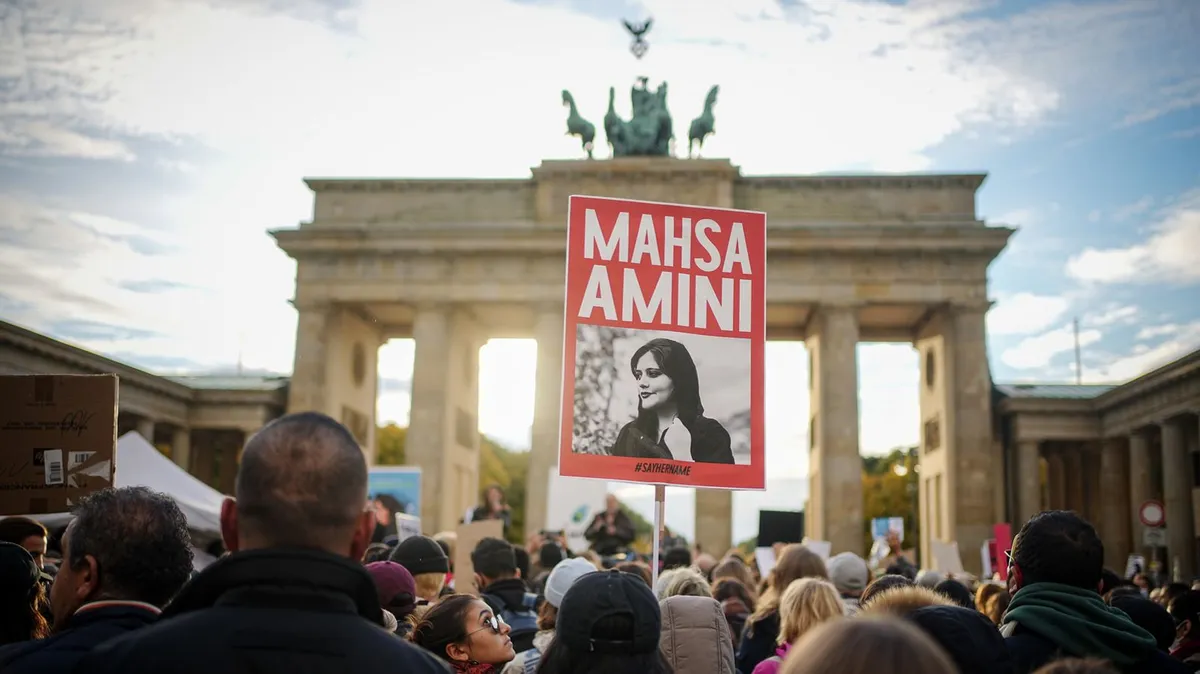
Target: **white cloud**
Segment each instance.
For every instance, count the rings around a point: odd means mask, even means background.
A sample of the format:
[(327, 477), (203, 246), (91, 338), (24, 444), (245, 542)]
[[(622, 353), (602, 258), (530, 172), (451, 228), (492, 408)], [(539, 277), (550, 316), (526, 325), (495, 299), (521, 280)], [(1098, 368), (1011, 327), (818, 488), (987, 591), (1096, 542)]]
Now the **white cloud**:
[(1099, 221), (1102, 217), (1102, 213), (1099, 209), (1094, 209), (1088, 213), (1087, 217), (1088, 221), (1094, 223)]
[(1154, 197), (1147, 195), (1133, 202), (1121, 206), (1114, 210), (1112, 215), (1112, 219), (1118, 221), (1123, 221), (1146, 212), (1154, 205)]
[[(1076, 345), (1073, 326), (1067, 325), (1021, 341), (1018, 345), (1004, 351), (1001, 357), (1002, 362), (1012, 368), (1022, 370), (1040, 368), (1045, 368), (1056, 355), (1072, 351)], [(1102, 333), (1095, 329), (1081, 329), (1079, 333), (1079, 343), (1081, 347), (1096, 343), (1101, 339)]]
[(1023, 208), (1007, 212), (993, 218), (988, 219), (993, 226), (997, 226), (1004, 225), (1025, 228), (1037, 223), (1039, 219), (1037, 212), (1033, 209), (1027, 208)]
[(1173, 323), (1163, 325), (1143, 327), (1137, 334), (1135, 339), (1139, 341), (1145, 341), (1176, 334), (1183, 330), (1184, 326)]
[(1058, 296), (1046, 296), (1029, 293), (1020, 293), (1007, 297), (1000, 297), (986, 316), (989, 335), (1022, 335), (1041, 331), (1053, 324), (1065, 313), (1070, 304), (1066, 297)]
[(1102, 327), (1117, 324), (1127, 324), (1132, 322), (1138, 315), (1139, 311), (1136, 306), (1128, 305), (1110, 305), (1100, 313), (1086, 315), (1081, 322), (1084, 326), (1091, 327)]
[(1154, 346), (1137, 345), (1128, 356), (1114, 358), (1095, 368), (1084, 367), (1084, 379), (1089, 382), (1124, 382), (1142, 375), (1152, 370), (1167, 364), (1195, 350), (1200, 347), (1200, 321), (1192, 321), (1171, 332), (1168, 338)]
[(1128, 127), (1152, 121), (1166, 115), (1189, 110), (1200, 105), (1200, 76), (1163, 87), (1161, 91), (1162, 96), (1156, 100), (1125, 116), (1117, 126), (1121, 127)]
[(1185, 284), (1200, 281), (1200, 265), (1196, 265), (1196, 251), (1200, 251), (1200, 187), (1183, 195), (1171, 205), (1161, 210), (1157, 221), (1151, 228), (1150, 236), (1144, 241), (1124, 247), (1099, 249), (1090, 247), (1069, 259), (1066, 268), (1069, 275), (1082, 281), (1101, 284), (1124, 283), (1162, 283)]

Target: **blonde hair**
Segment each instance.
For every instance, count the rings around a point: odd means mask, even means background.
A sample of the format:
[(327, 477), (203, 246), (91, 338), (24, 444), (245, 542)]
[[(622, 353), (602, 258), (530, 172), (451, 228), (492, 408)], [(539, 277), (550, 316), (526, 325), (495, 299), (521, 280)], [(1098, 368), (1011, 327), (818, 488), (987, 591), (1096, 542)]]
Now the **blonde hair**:
[(780, 674), (825, 674), (829, 672), (840, 674), (958, 674), (957, 667), (937, 643), (918, 628), (894, 618), (858, 617), (852, 619), (826, 622), (807, 632), (791, 649), (780, 670)]
[(982, 613), (986, 612), (986, 608), (989, 600), (992, 596), (1004, 589), (1000, 584), (991, 582), (980, 583), (975, 593), (974, 598), (975, 609)]
[(748, 622), (754, 623), (778, 611), (781, 593), (793, 582), (801, 578), (812, 577), (828, 580), (828, 574), (824, 563), (820, 556), (801, 544), (792, 544), (783, 548), (775, 567), (770, 572), (765, 590), (761, 592), (761, 597), (754, 612)]
[(844, 607), (836, 588), (828, 581), (817, 578), (802, 578), (791, 583), (782, 594), (779, 607), (780, 629), (777, 641), (780, 645), (795, 642), (813, 627), (827, 621), (844, 617)]
[(711, 597), (711, 587), (707, 580), (697, 571), (689, 567), (679, 567), (661, 573), (654, 589), (656, 596), (659, 601), (675, 596), (692, 596)]
[(932, 590), (921, 586), (901, 586), (888, 589), (874, 596), (860, 607), (860, 613), (880, 616), (887, 615), (901, 618), (918, 609), (931, 606), (955, 606), (954, 602), (943, 595)]
[(413, 576), (415, 583), (417, 597), (431, 601), (435, 601), (439, 596), (444, 587), (445, 583), (446, 574), (441, 572), (418, 573)]

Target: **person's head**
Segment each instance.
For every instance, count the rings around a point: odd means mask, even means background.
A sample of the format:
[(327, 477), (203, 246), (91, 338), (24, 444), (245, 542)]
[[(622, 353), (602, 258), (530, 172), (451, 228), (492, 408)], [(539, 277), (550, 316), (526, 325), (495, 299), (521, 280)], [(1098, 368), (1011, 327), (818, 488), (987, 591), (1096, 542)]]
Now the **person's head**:
[(896, 587), (871, 595), (869, 599), (863, 601), (861, 605), (861, 613), (865, 615), (888, 615), (896, 617), (904, 617), (916, 609), (934, 606), (951, 606), (956, 605), (951, 600), (933, 590), (917, 585), (909, 585)]
[(40, 523), (27, 517), (17, 516), (11, 516), (0, 519), (0, 542), (6, 542), (18, 545), (26, 549), (33, 558), (35, 563), (39, 569), (44, 567), (48, 536), (46, 528)]
[(504, 540), (492, 537), (488, 537), (481, 540), (470, 554), (475, 573), (480, 579), (478, 585), (481, 589), (498, 580), (520, 577), (513, 545)]
[(870, 579), (870, 570), (864, 559), (851, 552), (843, 552), (829, 558), (826, 564), (829, 577), (841, 596), (857, 598), (861, 596)]
[(988, 600), (993, 596), (1004, 589), (1000, 584), (991, 582), (986, 582), (980, 584), (977, 588), (974, 597), (974, 605), (977, 610), (981, 612), (985, 612)]
[(715, 600), (722, 603), (731, 600), (740, 601), (745, 607), (747, 611), (752, 613), (755, 609), (756, 602), (752, 592), (747, 586), (735, 578), (725, 577), (715, 581), (712, 586), (712, 595)]
[(495, 614), (486, 603), (471, 595), (455, 594), (447, 597), (423, 614), (408, 636), (410, 641), (449, 663), (463, 665), (483, 664), (501, 665), (510, 661), (516, 656), (510, 636), (511, 628)]
[(303, 548), (318, 549), (359, 560), (370, 542), (377, 522), (374, 510), (367, 502), (367, 466), (361, 449), (352, 434), (342, 425), (328, 416), (313, 411), (284, 416), (269, 423), (249, 439), (245, 446), (235, 482), (235, 500), (227, 499), (223, 505), (221, 519), (223, 538), (229, 551), (268, 548)]
[(387, 526), (393, 523), (395, 513), (399, 512), (403, 513), (405, 509), (403, 505), (397, 498), (390, 494), (383, 493), (375, 494), (372, 504), (376, 516), (376, 520), (380, 525)]
[(734, 556), (727, 556), (714, 567), (711, 575), (714, 583), (724, 578), (732, 578), (737, 580), (748, 590), (754, 587), (755, 583), (754, 577), (752, 571), (741, 558)]
[(781, 594), (792, 582), (801, 578), (812, 577), (828, 580), (827, 570), (821, 557), (805, 546), (798, 544), (792, 544), (784, 547), (778, 557), (776, 565), (771, 571), (766, 590), (762, 595), (751, 620), (756, 621), (774, 612), (778, 607)]
[(689, 567), (676, 567), (660, 574), (654, 589), (657, 597), (660, 601), (673, 596), (692, 596), (711, 597), (711, 586), (699, 572)]
[(905, 576), (897, 574), (887, 574), (877, 578), (869, 584), (862, 594), (859, 601), (864, 605), (878, 595), (891, 589), (899, 587), (907, 587), (914, 586), (913, 581)]
[(990, 620), (997, 625), (1001, 624), (1011, 602), (1011, 596), (1007, 590), (1002, 589), (988, 598), (981, 612)]
[(1133, 623), (1153, 636), (1160, 651), (1168, 652), (1176, 639), (1177, 633), (1177, 626), (1168, 610), (1158, 603), (1139, 596), (1119, 596), (1112, 599), (1110, 605), (1124, 612)]
[(403, 566), (414, 578), (417, 598), (427, 602), (436, 600), (442, 591), (449, 568), (449, 559), (442, 546), (435, 539), (425, 536), (412, 536), (401, 541), (391, 552), (390, 560)]
[(779, 644), (794, 643), (813, 627), (827, 621), (844, 617), (844, 608), (837, 589), (828, 581), (817, 578), (802, 578), (790, 584), (784, 591), (781, 597), (779, 610), (780, 620)]
[(663, 338), (657, 338), (651, 340), (636, 350), (630, 361), (631, 371), (637, 383), (639, 416), (647, 414), (656, 416), (661, 411), (673, 410), (682, 421), (689, 422), (703, 413), (696, 366), (688, 350), (678, 342)]
[(522, 546), (516, 545), (512, 545), (513, 552), (518, 576), (523, 579), (527, 579), (531, 578), (530, 572), (531, 558), (528, 551)]
[(1175, 626), (1177, 640), (1182, 641), (1200, 638), (1200, 591), (1191, 590), (1175, 597), (1169, 605), (1168, 611), (1172, 618)]
[(1108, 660), (1096, 659), (1063, 658), (1052, 662), (1036, 670), (1033, 674), (1120, 674), (1120, 670), (1116, 669)]
[(190, 577), (193, 567), (193, 552), (186, 518), (172, 498), (144, 487), (106, 488), (83, 497), (74, 509), (74, 518), (67, 528), (61, 542), (63, 560), (51, 590), (51, 606), (55, 624), (61, 628), (82, 605), (101, 600), (120, 600), (144, 602), (161, 608), (169, 602)]
[(1102, 570), (1100, 594), (1105, 595), (1114, 588), (1128, 584), (1128, 582), (1111, 569), (1106, 567)]
[(711, 573), (718, 561), (711, 555), (707, 553), (701, 553), (695, 556), (694, 565), (707, 579), (711, 580)]
[(1099, 592), (1104, 554), (1103, 545), (1093, 526), (1077, 514), (1069, 511), (1047, 511), (1035, 515), (1023, 525), (1014, 540), (1009, 563), (1008, 581), (1010, 593), (1015, 595), (1022, 587), (1037, 583), (1056, 583)]
[(563, 550), (556, 542), (545, 542), (538, 548), (538, 566), (545, 571), (553, 568), (566, 557)]
[(596, 567), (584, 558), (571, 558), (562, 561), (552, 569), (547, 577), (543, 594), (545, 599), (539, 608), (538, 619), (538, 629), (543, 630), (551, 630), (555, 627), (559, 608), (567, 592), (580, 577), (597, 571)]
[(616, 496), (612, 494), (607, 494), (605, 498), (606, 507), (606, 511), (614, 514), (620, 510), (620, 503)]
[(490, 509), (497, 509), (505, 504), (505, 491), (498, 485), (493, 484), (487, 487), (484, 493), (484, 502)]
[(1165, 607), (1169, 606), (1171, 602), (1178, 596), (1182, 595), (1190, 590), (1190, 586), (1184, 583), (1176, 582), (1171, 582), (1164, 586), (1158, 598), (1158, 603)]
[(683, 546), (678, 546), (667, 549), (664, 553), (662, 558), (663, 562), (662, 570), (665, 571), (677, 568), (690, 566), (692, 562), (692, 556), (690, 550)]
[(45, 638), (50, 630), (41, 610), (45, 597), (40, 570), (27, 550), (15, 543), (0, 542), (0, 645)]
[(371, 543), (364, 553), (362, 561), (365, 564), (381, 561), (387, 561), (390, 557), (392, 550), (390, 546), (384, 543)]
[(538, 670), (539, 674), (598, 674), (612, 672), (635, 672), (651, 674), (669, 674), (670, 670), (659, 648), (661, 629), (660, 606), (649, 587), (639, 578), (617, 571), (604, 571), (584, 575), (578, 578), (564, 596), (559, 610), (555, 637), (543, 655)]
[(899, 533), (890, 529), (886, 535), (886, 543), (890, 552), (894, 554), (901, 552), (901, 539)]
[(653, 579), (652, 572), (649, 566), (643, 562), (636, 561), (618, 563), (614, 568), (619, 571), (631, 574), (644, 580), (648, 587), (651, 585)]
[(375, 583), (381, 607), (389, 612), (399, 620), (403, 620), (414, 611), (416, 603), (416, 587), (415, 580), (408, 570), (398, 563), (387, 561), (377, 561), (366, 565), (366, 569)]
[(964, 608), (973, 609), (975, 606), (974, 597), (965, 585), (954, 579), (946, 579), (939, 582), (935, 587), (935, 591), (951, 600), (956, 604)]
[(780, 670), (780, 674), (826, 674), (834, 671), (840, 674), (957, 674), (958, 669), (946, 653), (927, 635), (919, 628), (897, 619), (864, 617), (857, 617), (853, 619), (828, 621), (808, 631), (793, 647)]

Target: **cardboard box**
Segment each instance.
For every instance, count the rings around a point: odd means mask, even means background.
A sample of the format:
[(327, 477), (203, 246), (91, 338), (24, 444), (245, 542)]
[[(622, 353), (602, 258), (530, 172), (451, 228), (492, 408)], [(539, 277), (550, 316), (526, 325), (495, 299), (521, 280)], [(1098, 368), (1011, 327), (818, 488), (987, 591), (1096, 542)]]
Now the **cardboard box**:
[(471, 554), (480, 541), (487, 537), (503, 538), (503, 524), (501, 520), (495, 519), (487, 519), (458, 525), (456, 532), (454, 571), (455, 593), (479, 595), (481, 589), (476, 586), (475, 575), (471, 558)]
[(118, 377), (114, 375), (0, 375), (0, 515), (30, 515), (67, 512), (84, 495), (113, 485), (117, 423)]

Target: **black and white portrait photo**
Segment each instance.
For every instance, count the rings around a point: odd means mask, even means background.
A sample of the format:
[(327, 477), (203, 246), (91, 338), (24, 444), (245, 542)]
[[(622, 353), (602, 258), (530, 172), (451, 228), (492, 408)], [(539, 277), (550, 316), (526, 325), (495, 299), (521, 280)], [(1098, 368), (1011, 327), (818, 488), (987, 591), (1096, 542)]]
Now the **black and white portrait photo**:
[(680, 333), (580, 325), (577, 331), (572, 452), (653, 459), (724, 464), (750, 464), (751, 340)]

